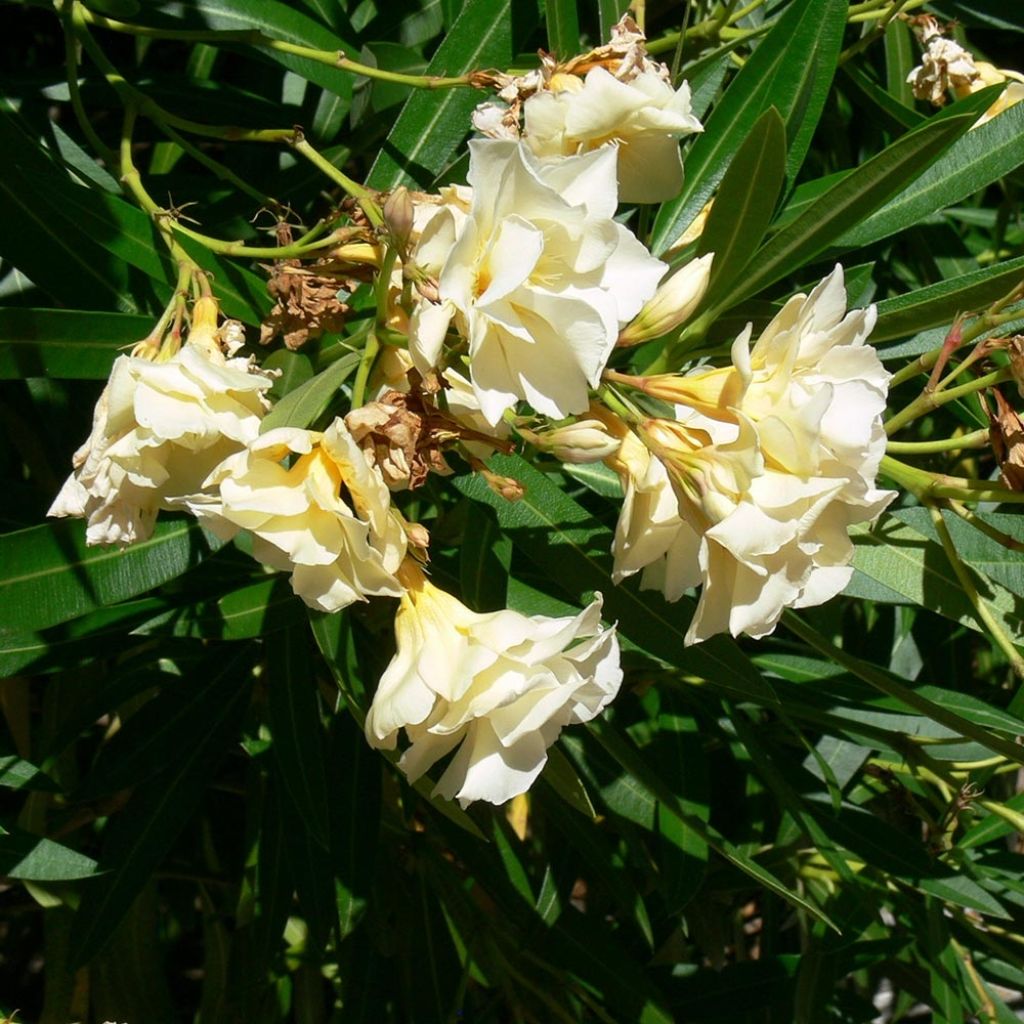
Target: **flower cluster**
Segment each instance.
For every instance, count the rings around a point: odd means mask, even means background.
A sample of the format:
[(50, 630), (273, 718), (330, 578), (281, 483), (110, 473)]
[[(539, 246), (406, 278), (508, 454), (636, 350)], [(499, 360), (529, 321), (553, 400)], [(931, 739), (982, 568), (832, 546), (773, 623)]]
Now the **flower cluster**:
[(68, 478), (49, 511), (49, 516), (86, 518), (88, 544), (134, 543), (149, 538), (159, 510), (181, 507), (189, 495), (199, 490), (208, 473), (224, 458), (256, 438), (267, 404), (264, 393), (272, 383), (267, 376), (254, 371), (247, 360), (228, 358), (218, 334), (216, 302), (209, 298), (197, 300), (186, 345), (180, 349), (174, 337), (162, 345), (142, 342), (132, 355), (117, 357), (109, 381), (96, 406), (91, 435), (73, 457), (74, 473)]
[[(638, 345), (673, 340), (700, 320), (714, 269), (712, 252), (668, 269), (627, 226), (619, 204), (659, 201), (676, 195), (683, 181), (679, 138), (700, 131), (685, 83), (674, 87), (666, 67), (651, 60), (636, 26), (625, 17), (608, 44), (562, 64), (545, 55), (540, 71), (521, 78), (493, 76), (501, 102), (481, 105), (473, 120), (484, 136), (470, 142), (468, 182), (428, 195), (395, 189), (372, 218), (380, 229), (346, 228), (345, 244), (320, 259), (311, 292), (289, 285), (292, 319), (326, 330), (323, 310), (344, 303), (329, 284), (377, 275), (372, 339), (344, 410), (333, 408), (317, 422), (283, 426), (265, 419), (270, 378), (236, 355), (212, 297), (196, 300), (186, 346), (178, 344), (185, 299), (176, 295), (150, 340), (116, 361), (89, 437), (50, 514), (86, 517), (88, 542), (130, 544), (148, 536), (159, 509), (186, 509), (224, 540), (245, 533), (253, 556), (270, 570), (289, 572), (293, 590), (309, 607), (329, 614), (372, 598), (397, 598), (396, 652), (376, 691), (364, 725), (371, 745), (392, 750), (405, 732), (399, 764), (413, 782), (448, 757), (435, 791), (444, 797), (501, 803), (529, 788), (563, 727), (592, 720), (616, 696), (622, 682), (616, 628), (601, 624), (601, 595), (575, 617), (526, 616), (514, 610), (477, 614), (426, 578), (428, 531), (399, 512), (400, 496), (452, 472), (452, 451), (508, 501), (523, 496), (520, 481), (488, 471), (483, 459), (521, 443), (565, 463), (607, 462), (621, 477), (625, 495), (613, 542), (614, 584), (634, 574), (672, 601), (701, 588), (687, 643), (725, 632), (763, 636), (774, 628), (784, 609), (822, 603), (842, 590), (851, 576), (849, 526), (875, 518), (893, 496), (874, 486), (885, 444), (881, 421), (889, 379), (867, 341), (876, 317), (873, 308), (848, 312), (841, 267), (809, 294), (791, 297), (752, 346), (750, 326), (735, 341), (727, 367), (702, 363), (684, 372), (634, 377), (609, 367), (617, 352), (624, 365)], [(280, 264), (275, 272), (303, 280), (305, 267)]]
[(457, 751), (438, 782), (434, 792), (465, 805), (479, 799), (499, 804), (526, 790), (541, 772), (550, 746), (565, 726), (591, 720), (615, 697), (622, 679), (615, 629), (601, 629), (601, 595), (579, 615), (569, 618), (529, 617), (510, 610), (478, 615), (428, 581), (415, 565), (407, 562), (401, 574), (406, 586), (395, 621), (397, 654), (382, 677), (366, 722), (366, 736), (373, 746), (394, 750), (398, 731), (403, 728), (411, 741), (399, 764), (413, 782), (453, 750)]
[(702, 584), (701, 600), (686, 637), (692, 643), (722, 631), (761, 637), (773, 629), (785, 608), (820, 604), (839, 593), (851, 578), (849, 525), (874, 519), (896, 495), (873, 485), (886, 444), (881, 420), (889, 378), (873, 348), (864, 344), (876, 319), (874, 307), (847, 313), (842, 268), (838, 266), (810, 295), (794, 295), (750, 348), (750, 326), (734, 341), (731, 367), (634, 379), (645, 393), (674, 404), (675, 419), (647, 419), (614, 462), (625, 482), (626, 500), (616, 537), (615, 570), (619, 578), (645, 568), (644, 585), (660, 589), (670, 601), (678, 599), (686, 588)]

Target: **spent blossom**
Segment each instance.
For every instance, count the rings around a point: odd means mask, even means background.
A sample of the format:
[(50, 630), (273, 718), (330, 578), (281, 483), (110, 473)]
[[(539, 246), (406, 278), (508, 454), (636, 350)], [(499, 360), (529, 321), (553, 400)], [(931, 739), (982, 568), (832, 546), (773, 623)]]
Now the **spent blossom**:
[(500, 804), (529, 789), (547, 761), (547, 751), (565, 726), (592, 720), (616, 696), (622, 680), (615, 628), (601, 628), (601, 596), (575, 617), (527, 616), (511, 610), (477, 614), (429, 581), (409, 559), (399, 573), (405, 588), (395, 622), (397, 652), (381, 679), (365, 723), (366, 738), (374, 748), (395, 749), (399, 730), (404, 729), (410, 742), (398, 763), (412, 783), (443, 757), (456, 751), (433, 791), (440, 796), (459, 799), (463, 807), (478, 799)]

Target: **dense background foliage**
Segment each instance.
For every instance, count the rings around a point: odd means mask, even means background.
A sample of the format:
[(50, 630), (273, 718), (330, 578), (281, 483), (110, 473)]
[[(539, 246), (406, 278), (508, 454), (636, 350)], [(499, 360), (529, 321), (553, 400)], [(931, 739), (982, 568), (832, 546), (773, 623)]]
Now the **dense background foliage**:
[[(223, 32), (248, 31), (409, 74), (534, 67), (539, 46), (567, 56), (605, 39), (621, 0), (157, 0), (94, 0), (88, 10), (155, 31), (115, 32), (93, 22), (79, 66), (70, 4), (7, 6), (0, 136), (0, 411), (5, 429), (0, 498), (0, 1011), (25, 1021), (226, 1022), (804, 1022), (924, 1019), (941, 1024), (1015, 1020), (1024, 943), (1022, 681), (978, 618), (978, 602), (1010, 640), (1020, 640), (1024, 571), (1017, 507), (983, 508), (988, 534), (945, 512), (959, 566), (951, 561), (930, 512), (908, 496), (859, 540), (854, 581), (843, 599), (791, 617), (764, 642), (681, 643), (692, 608), (608, 582), (608, 548), (620, 494), (610, 472), (502, 455), (494, 466), (526, 484), (525, 500), (510, 506), (470, 474), (414, 492), (405, 507), (432, 530), (435, 578), (474, 608), (559, 612), (600, 590), (625, 642), (626, 685), (606, 719), (565, 733), (539, 785), (504, 809), (437, 802), (364, 743), (358, 721), (391, 650), (392, 603), (380, 600), (333, 616), (309, 614), (284, 581), (186, 519), (164, 515), (152, 540), (123, 551), (85, 548), (81, 523), (42, 523), (118, 350), (145, 335), (175, 286), (175, 271), (154, 221), (122, 187), (117, 161), (126, 81), (144, 102), (129, 146), (149, 194), (201, 238), (176, 237), (210, 274), (226, 314), (255, 327), (270, 309), (263, 258), (231, 255), (236, 242), (272, 248), (277, 211), (306, 228), (335, 215), (343, 194), (313, 165), (279, 142), (244, 142), (203, 125), (303, 130), (325, 160), (377, 188), (463, 180), (471, 89), (425, 91), (363, 78)], [(892, 371), (940, 345), (957, 312), (982, 313), (1023, 276), (1024, 103), (968, 133), (992, 92), (934, 111), (914, 101), (905, 80), (920, 51), (898, 9), (956, 18), (973, 52), (1011, 69), (1024, 44), (1024, 13), (999, 0), (690, 2), (649, 5), (651, 50), (683, 68), (707, 131), (688, 145), (683, 196), (630, 222), (661, 252), (719, 188), (732, 190), (702, 241), (735, 276), (735, 301), (709, 335), (720, 342), (843, 259), (852, 304), (880, 303), (875, 343)], [(306, 423), (321, 415), (353, 366), (347, 346), (370, 302), (358, 293), (348, 327), (298, 351), (272, 350), (278, 397), (316, 379), (298, 399)], [(922, 442), (988, 426), (970, 395), (916, 421), (900, 439)], [(996, 467), (986, 447), (914, 459), (921, 467), (986, 479)], [(769, 135), (781, 117), (786, 145), (776, 194), (748, 186), (771, 178)], [(1020, 329), (1021, 320), (973, 321), (976, 337)], [(926, 378), (906, 373), (891, 407), (912, 401)]]

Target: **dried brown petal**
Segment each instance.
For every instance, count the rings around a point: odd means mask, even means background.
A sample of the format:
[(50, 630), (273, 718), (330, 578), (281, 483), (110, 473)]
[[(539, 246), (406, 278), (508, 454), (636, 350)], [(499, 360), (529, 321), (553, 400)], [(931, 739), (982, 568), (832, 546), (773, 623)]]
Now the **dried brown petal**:
[(289, 349), (298, 349), (308, 341), (324, 334), (341, 332), (350, 309), (346, 298), (362, 283), (361, 272), (328, 257), (307, 266), (295, 259), (277, 261), (269, 270), (268, 292), (277, 302), (261, 325), (260, 343), (266, 345), (280, 335)]
[(995, 456), (1000, 465), (1001, 474), (1006, 487), (1016, 491), (1024, 491), (1024, 423), (1020, 416), (1004, 398), (998, 389), (993, 388), (992, 392), (996, 405), (996, 411), (994, 415), (990, 413), (990, 439)]
[(442, 454), (442, 446), (457, 436), (448, 420), (434, 408), (425, 404), (421, 392), (414, 390), (407, 394), (392, 390), (381, 395), (380, 399), (352, 411), (345, 417), (346, 425), (357, 442), (381, 472), (391, 490), (415, 489), (423, 484), (430, 472), (448, 476), (451, 471)]

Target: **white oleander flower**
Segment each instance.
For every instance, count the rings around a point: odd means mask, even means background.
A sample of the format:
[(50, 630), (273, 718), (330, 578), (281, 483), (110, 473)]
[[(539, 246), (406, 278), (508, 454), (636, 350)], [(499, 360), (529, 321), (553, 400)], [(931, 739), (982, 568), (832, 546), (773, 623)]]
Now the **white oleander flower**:
[(619, 197), (622, 202), (656, 203), (677, 196), (683, 184), (683, 167), (678, 139), (703, 130), (701, 123), (691, 112), (690, 89), (685, 82), (673, 90), (664, 67), (648, 61), (645, 69), (622, 81), (603, 67), (594, 67), (582, 78), (569, 74), (555, 74), (546, 89), (527, 98), (524, 105), (524, 140), (536, 156), (545, 159), (581, 154), (612, 143), (617, 145)]
[(374, 468), (339, 417), (323, 433), (288, 427), (271, 429), (214, 469), (203, 485), (214, 493), (196, 496), (188, 505), (217, 535), (230, 540), (241, 528), (252, 533), (254, 557), (273, 568), (291, 572), (292, 589), (307, 605), (330, 613), (369, 596), (399, 596), (403, 588), (394, 575), (406, 553), (407, 541), (402, 522), (391, 509), (389, 491), (379, 471)]
[(140, 343), (136, 350), (140, 355), (119, 355), (95, 410), (91, 435), (73, 457), (74, 472), (68, 478), (47, 514), (87, 518), (87, 544), (128, 544), (149, 538), (159, 509), (181, 508), (183, 498), (197, 491), (212, 468), (258, 435), (261, 419), (268, 406), (263, 394), (272, 384), (268, 376), (253, 372), (247, 359), (227, 359), (217, 339), (217, 305), (211, 298), (196, 301), (188, 344), (170, 356), (154, 343)]
[(588, 388), (596, 387), (622, 326), (629, 322), (653, 293), (665, 269), (627, 229), (613, 220), (617, 205), (614, 149), (605, 149), (557, 161), (541, 162), (517, 143), (486, 139), (472, 141), (469, 179), (474, 194), (468, 216), (442, 206), (425, 226), (413, 258), (419, 268), (438, 267), (438, 304), (422, 300), (410, 322), (410, 350), (421, 374), (439, 365), (447, 332), (452, 325), (468, 342), (470, 380), (484, 418), (493, 427), (520, 398), (529, 402), (539, 413), (559, 419), (585, 411), (589, 404)]
[[(896, 494), (876, 489), (875, 480), (886, 443), (882, 422), (889, 377), (873, 349), (865, 343), (875, 321), (874, 307), (848, 313), (841, 266), (809, 294), (792, 297), (749, 349), (750, 328), (734, 342), (732, 367), (636, 379), (646, 392), (676, 404), (676, 421), (650, 420), (642, 430), (643, 439), (663, 463), (677, 498), (679, 516), (697, 536), (696, 563), (682, 559), (661, 579), (666, 596), (677, 594), (699, 574), (704, 588), (686, 639), (691, 643), (723, 631), (761, 636), (771, 631), (785, 608), (818, 605), (839, 593), (850, 580), (853, 548), (847, 532), (851, 524), (874, 520)], [(682, 550), (690, 538), (684, 535), (676, 540)], [(634, 536), (646, 526), (631, 526)], [(637, 556), (628, 568), (639, 568)]]
[(624, 499), (613, 542), (613, 580), (616, 584), (642, 570), (640, 589), (658, 590), (670, 601), (678, 601), (685, 591), (701, 583), (698, 557), (700, 538), (691, 526), (680, 517), (678, 502), (665, 466), (633, 432), (626, 432), (617, 453), (605, 461), (618, 473), (624, 489)]
[(547, 751), (565, 726), (591, 720), (616, 696), (622, 680), (615, 628), (601, 629), (601, 596), (576, 617), (527, 616), (508, 610), (478, 615), (428, 581), (408, 560), (400, 573), (406, 588), (395, 621), (397, 651), (380, 682), (365, 724), (367, 740), (376, 748), (395, 749), (399, 729), (404, 729), (410, 742), (399, 763), (411, 781), (418, 779), (440, 759), (456, 751), (433, 791), (447, 799), (458, 798), (463, 807), (480, 798), (498, 805), (529, 789), (547, 761)]

